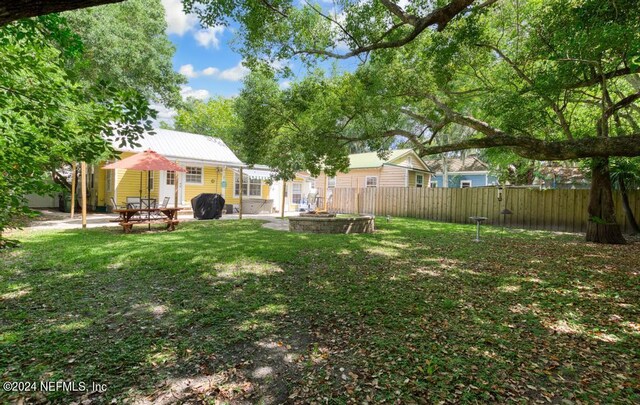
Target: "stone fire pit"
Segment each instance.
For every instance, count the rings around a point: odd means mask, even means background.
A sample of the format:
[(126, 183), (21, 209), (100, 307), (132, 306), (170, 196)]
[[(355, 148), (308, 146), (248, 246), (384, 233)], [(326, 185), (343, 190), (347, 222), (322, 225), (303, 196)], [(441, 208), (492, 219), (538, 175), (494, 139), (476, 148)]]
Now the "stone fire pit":
[(365, 233), (372, 233), (374, 230), (374, 216), (368, 216), (336, 217), (336, 214), (322, 213), (313, 214), (307, 213), (296, 217), (289, 217), (289, 231), (294, 232), (325, 233), (340, 234)]

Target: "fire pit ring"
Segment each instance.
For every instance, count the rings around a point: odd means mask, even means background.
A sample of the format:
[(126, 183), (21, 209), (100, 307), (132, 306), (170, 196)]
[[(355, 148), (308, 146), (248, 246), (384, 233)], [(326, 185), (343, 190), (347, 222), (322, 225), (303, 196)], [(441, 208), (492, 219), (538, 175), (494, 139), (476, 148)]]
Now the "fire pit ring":
[(360, 216), (336, 217), (335, 214), (322, 214), (302, 214), (296, 217), (289, 217), (289, 231), (294, 232), (320, 233), (335, 234), (374, 233), (374, 216)]

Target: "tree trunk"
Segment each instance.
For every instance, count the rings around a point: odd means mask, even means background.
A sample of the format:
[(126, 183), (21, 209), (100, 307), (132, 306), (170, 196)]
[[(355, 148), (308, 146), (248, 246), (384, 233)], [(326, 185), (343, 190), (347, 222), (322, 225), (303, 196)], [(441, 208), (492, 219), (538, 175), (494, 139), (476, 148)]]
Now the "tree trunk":
[(586, 239), (589, 242), (612, 244), (622, 244), (626, 243), (619, 226), (616, 222), (615, 217), (613, 198), (609, 168), (609, 158), (592, 158), (592, 180), (590, 192), (590, 199), (588, 209), (589, 219), (587, 228)]
[(85, 8), (105, 4), (122, 2), (124, 0), (11, 0), (0, 3), (0, 26), (5, 25), (15, 20), (43, 15), (55, 12), (60, 12), (82, 8)]
[(632, 210), (630, 206), (626, 185), (622, 175), (618, 180), (619, 185), (622, 196), (623, 206), (626, 216), (633, 234), (640, 234), (640, 228), (635, 218)]

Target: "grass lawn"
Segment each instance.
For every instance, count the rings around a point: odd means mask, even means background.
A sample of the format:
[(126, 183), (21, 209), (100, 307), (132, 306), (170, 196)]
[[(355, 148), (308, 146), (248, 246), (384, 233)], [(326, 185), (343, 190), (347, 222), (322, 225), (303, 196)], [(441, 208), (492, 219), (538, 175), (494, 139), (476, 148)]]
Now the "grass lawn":
[(547, 403), (640, 403), (640, 244), (604, 246), (583, 243), (581, 237), (535, 232), (505, 232), (483, 226), (483, 243), (473, 243), (475, 227), (396, 218), (390, 222), (378, 221), (378, 232), (370, 235), (325, 235), (293, 234), (262, 228), (258, 220), (185, 223), (174, 232), (121, 234), (119, 228), (14, 234), (24, 244), (18, 249), (0, 252), (0, 373), (3, 381), (70, 381), (106, 384), (106, 393), (65, 392), (11, 393), (0, 391), (0, 404), (24, 397), (35, 401), (111, 403), (128, 400), (153, 403), (196, 402), (327, 402), (331, 403), (398, 402), (506, 402), (510, 400)]

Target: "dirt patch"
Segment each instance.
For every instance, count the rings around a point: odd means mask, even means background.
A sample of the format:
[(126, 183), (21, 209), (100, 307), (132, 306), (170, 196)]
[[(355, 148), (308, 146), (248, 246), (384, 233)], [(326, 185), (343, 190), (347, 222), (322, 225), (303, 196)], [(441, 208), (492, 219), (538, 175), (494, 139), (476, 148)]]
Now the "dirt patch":
[(280, 404), (288, 401), (291, 393), (291, 387), (297, 383), (301, 374), (301, 362), (308, 350), (309, 340), (307, 335), (294, 334), (285, 336), (274, 336), (256, 341), (239, 343), (235, 347), (228, 349), (219, 357), (202, 362), (198, 366), (202, 373), (170, 378), (163, 381), (155, 392), (148, 396), (133, 398), (131, 403), (138, 404), (197, 404), (210, 401), (237, 404)]

